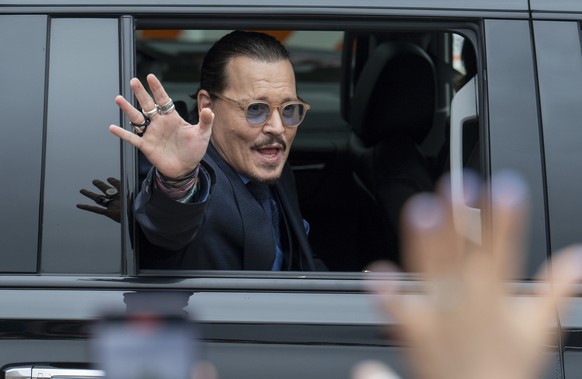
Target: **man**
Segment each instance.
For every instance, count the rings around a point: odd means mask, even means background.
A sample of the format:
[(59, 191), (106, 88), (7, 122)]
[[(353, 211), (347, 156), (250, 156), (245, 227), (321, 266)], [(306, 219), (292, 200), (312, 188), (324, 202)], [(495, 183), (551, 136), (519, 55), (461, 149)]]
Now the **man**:
[(153, 99), (138, 80), (132, 78), (130, 85), (143, 111), (139, 111), (121, 96), (116, 97), (116, 102), (135, 128), (135, 134), (114, 125), (109, 126), (111, 132), (140, 149), (153, 166), (145, 180), (134, 204), (135, 217), (151, 246), (140, 246), (141, 268), (285, 270), (323, 270), (325, 266), (313, 257), (307, 238), (306, 226), (300, 213), (293, 175), (286, 161), (297, 130), (310, 106), (297, 97), (294, 73), (288, 52), (276, 39), (261, 33), (235, 31), (222, 38), (209, 50), (202, 67), (200, 88), (196, 95), (199, 123), (190, 125), (174, 111), (174, 105), (155, 76), (149, 75), (147, 79)]

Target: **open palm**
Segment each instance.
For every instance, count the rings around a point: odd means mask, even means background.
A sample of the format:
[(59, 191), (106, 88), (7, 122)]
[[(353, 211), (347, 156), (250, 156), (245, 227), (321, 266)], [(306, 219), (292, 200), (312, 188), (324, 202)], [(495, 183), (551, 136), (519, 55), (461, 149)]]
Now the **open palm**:
[[(187, 122), (175, 111), (166, 114), (158, 113), (152, 116), (146, 132), (141, 137), (116, 125), (110, 125), (110, 132), (138, 148), (161, 174), (173, 178), (182, 177), (192, 172), (204, 156), (209, 143), (214, 115), (210, 109), (203, 109), (200, 113), (200, 120), (198, 124), (192, 125)], [(142, 109), (147, 112), (154, 109), (159, 105), (167, 104), (171, 100), (160, 82), (154, 75), (150, 74), (146, 78), (153, 97), (148, 93), (140, 81), (135, 78), (130, 81), (131, 88)], [(114, 101), (133, 124), (142, 124), (145, 119), (145, 115), (121, 96), (117, 96)]]

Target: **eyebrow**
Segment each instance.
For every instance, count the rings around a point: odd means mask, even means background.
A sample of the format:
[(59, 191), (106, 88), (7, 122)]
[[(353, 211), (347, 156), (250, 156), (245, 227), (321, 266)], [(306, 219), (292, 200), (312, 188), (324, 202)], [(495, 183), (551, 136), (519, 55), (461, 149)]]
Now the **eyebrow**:
[[(241, 101), (250, 102), (248, 101), (259, 100), (264, 101), (269, 103), (272, 104), (267, 98), (263, 96), (264, 97), (255, 98), (253, 99), (245, 98)], [(281, 104), (291, 101), (296, 101), (300, 100), (303, 101), (298, 97), (295, 98), (287, 97), (281, 101)]]

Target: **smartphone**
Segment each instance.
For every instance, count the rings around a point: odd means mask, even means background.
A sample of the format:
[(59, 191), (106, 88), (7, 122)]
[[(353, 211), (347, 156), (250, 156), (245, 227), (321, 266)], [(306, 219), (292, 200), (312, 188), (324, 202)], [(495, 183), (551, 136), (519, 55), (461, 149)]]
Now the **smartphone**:
[(192, 379), (192, 374), (199, 357), (198, 335), (194, 324), (185, 318), (174, 316), (165, 316), (143, 313), (139, 313), (128, 316), (108, 316), (97, 322), (94, 328), (93, 341), (93, 347), (97, 368), (103, 370), (107, 379)]

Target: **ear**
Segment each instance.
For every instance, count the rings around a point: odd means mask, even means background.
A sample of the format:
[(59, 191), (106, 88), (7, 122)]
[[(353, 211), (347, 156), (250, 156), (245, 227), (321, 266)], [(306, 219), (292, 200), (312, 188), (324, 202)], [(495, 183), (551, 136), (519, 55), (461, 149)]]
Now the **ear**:
[(200, 90), (197, 95), (197, 98), (198, 112), (205, 108), (212, 108), (212, 100), (209, 93), (205, 90)]

